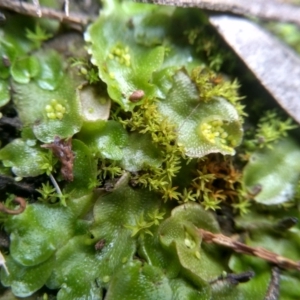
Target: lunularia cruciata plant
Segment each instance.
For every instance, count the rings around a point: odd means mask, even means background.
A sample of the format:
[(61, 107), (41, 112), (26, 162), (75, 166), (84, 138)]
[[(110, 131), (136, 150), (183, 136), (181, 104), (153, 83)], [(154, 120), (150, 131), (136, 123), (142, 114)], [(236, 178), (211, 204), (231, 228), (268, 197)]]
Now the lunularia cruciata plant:
[[(296, 139), (298, 127), (278, 109), (260, 109), (261, 102), (249, 93), (243, 101), (235, 73), (236, 58), (222, 43), (209, 26), (201, 10), (162, 7), (114, 0), (105, 2), (99, 16), (86, 28), (83, 36), (58, 29), (58, 23), (7, 13), (7, 18), (0, 28), (0, 88), (1, 124), (0, 172), (2, 233), (10, 242), (1, 244), (1, 281), (4, 292), (20, 297), (69, 300), (82, 299), (130, 300), (223, 299), (259, 300), (270, 299), (280, 292), (280, 299), (300, 299), (300, 267), (300, 228), (297, 224), (300, 192), (299, 173), (300, 148)], [(264, 114), (256, 116), (255, 112), (265, 110)]]

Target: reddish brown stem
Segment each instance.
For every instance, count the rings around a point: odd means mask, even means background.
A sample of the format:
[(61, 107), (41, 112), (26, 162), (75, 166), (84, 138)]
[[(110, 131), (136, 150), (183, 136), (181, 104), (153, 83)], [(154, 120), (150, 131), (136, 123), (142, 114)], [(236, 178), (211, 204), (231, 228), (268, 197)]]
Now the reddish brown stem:
[(56, 136), (54, 139), (54, 142), (48, 144), (44, 144), (40, 146), (43, 148), (51, 149), (53, 153), (60, 161), (62, 166), (61, 167), (61, 173), (64, 179), (68, 181), (73, 181), (73, 169), (74, 155), (72, 151), (72, 145), (71, 138), (65, 141)]
[(4, 203), (0, 203), (0, 211), (11, 215), (17, 215), (21, 213), (25, 210), (26, 206), (26, 202), (24, 198), (18, 197), (16, 197), (13, 201), (19, 204), (19, 208), (15, 210), (9, 209), (2, 204)]
[(198, 229), (199, 233), (202, 237), (203, 241), (209, 243), (213, 243), (233, 249), (235, 252), (244, 254), (258, 257), (274, 264), (282, 268), (287, 269), (294, 269), (300, 271), (300, 262), (294, 261), (290, 259), (281, 256), (275, 253), (263, 248), (257, 247), (259, 248), (252, 247), (240, 242), (234, 240), (222, 234), (217, 234), (207, 231), (203, 229)]

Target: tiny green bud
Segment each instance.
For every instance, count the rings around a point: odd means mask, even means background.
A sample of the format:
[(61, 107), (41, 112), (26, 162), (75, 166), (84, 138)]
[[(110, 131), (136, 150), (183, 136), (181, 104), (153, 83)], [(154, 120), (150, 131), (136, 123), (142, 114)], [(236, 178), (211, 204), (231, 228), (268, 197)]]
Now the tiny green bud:
[(57, 119), (61, 120), (63, 118), (63, 114), (64, 113), (58, 112), (55, 114)]
[(47, 117), (50, 119), (56, 119), (56, 114), (53, 112), (49, 112), (48, 114), (47, 112)]
[(55, 110), (59, 112), (61, 112), (63, 108), (63, 106), (62, 105), (58, 103), (58, 104), (55, 105)]
[(192, 246), (192, 244), (190, 240), (186, 238), (184, 241), (184, 242), (187, 247), (187, 248), (191, 248)]
[(228, 135), (226, 132), (223, 132), (221, 135), (222, 138), (225, 139), (229, 136)]
[(53, 112), (54, 111), (52, 106), (50, 105), (46, 105), (45, 109), (47, 113), (48, 112)]
[(88, 72), (86, 68), (82, 67), (80, 69), (80, 73), (84, 75), (86, 75)]
[(123, 57), (126, 61), (130, 61), (130, 58), (131, 60), (130, 54), (124, 54)]
[(197, 257), (200, 261), (201, 256), (199, 251), (198, 250), (196, 251), (195, 252), (196, 259)]

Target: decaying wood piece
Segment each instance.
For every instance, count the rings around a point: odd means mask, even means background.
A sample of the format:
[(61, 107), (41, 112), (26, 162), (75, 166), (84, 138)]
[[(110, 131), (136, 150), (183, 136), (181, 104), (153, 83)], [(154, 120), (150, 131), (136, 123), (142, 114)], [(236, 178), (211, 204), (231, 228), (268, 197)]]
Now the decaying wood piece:
[(23, 2), (19, 0), (0, 0), (0, 8), (4, 8), (22, 14), (37, 17), (44, 17), (58, 20), (64, 23), (68, 23), (75, 29), (79, 29), (84, 26), (88, 24), (88, 23), (92, 19), (88, 16), (83, 14), (69, 14), (69, 9), (68, 4), (65, 8), (65, 12), (61, 12), (50, 8), (40, 7), (38, 4), (38, 2), (34, 4)]
[(237, 14), (247, 16), (249, 15), (263, 19), (280, 21), (285, 22), (290, 22), (295, 24), (300, 25), (300, 7), (293, 5), (285, 3), (272, 0), (204, 0), (135, 0), (139, 2), (158, 4), (163, 5), (172, 5), (180, 7), (196, 7), (202, 9), (221, 12)]
[(209, 282), (211, 286), (216, 285), (227, 282), (228, 283), (232, 285), (238, 285), (239, 283), (243, 283), (247, 282), (256, 275), (255, 274), (253, 271), (247, 271), (238, 274), (232, 273), (228, 273), (224, 276), (225, 275), (222, 275), (215, 279)]
[(58, 158), (61, 163), (61, 174), (65, 180), (69, 181), (73, 181), (73, 169), (74, 155), (72, 151), (72, 146), (71, 139), (66, 140), (66, 141), (61, 139), (57, 136), (54, 138), (54, 142), (47, 144), (41, 145), (42, 149), (43, 148), (51, 149), (54, 155)]
[(244, 254), (258, 257), (264, 260), (274, 264), (282, 268), (287, 269), (294, 269), (300, 271), (300, 262), (294, 261), (290, 259), (281, 256), (275, 253), (263, 248), (259, 247), (255, 248), (247, 245), (238, 241), (236, 241), (222, 234), (217, 234), (207, 231), (203, 229), (198, 229), (199, 233), (202, 237), (203, 241), (209, 243), (214, 243), (225, 247), (230, 248), (235, 252)]
[(222, 15), (213, 15), (209, 17), (210, 23), (214, 26), (227, 43), (245, 63), (259, 81), (274, 98), (283, 109), (300, 124), (300, 104), (299, 100), (300, 88), (300, 58), (296, 53), (286, 46), (276, 38), (253, 22), (239, 17)]

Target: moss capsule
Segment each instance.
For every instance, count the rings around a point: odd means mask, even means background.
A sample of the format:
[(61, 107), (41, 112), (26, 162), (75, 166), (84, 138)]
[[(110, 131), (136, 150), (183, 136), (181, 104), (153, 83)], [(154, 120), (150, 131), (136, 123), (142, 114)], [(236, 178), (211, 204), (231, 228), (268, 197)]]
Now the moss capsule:
[(129, 100), (132, 102), (137, 102), (143, 98), (145, 94), (143, 90), (138, 90), (134, 91), (129, 97)]

